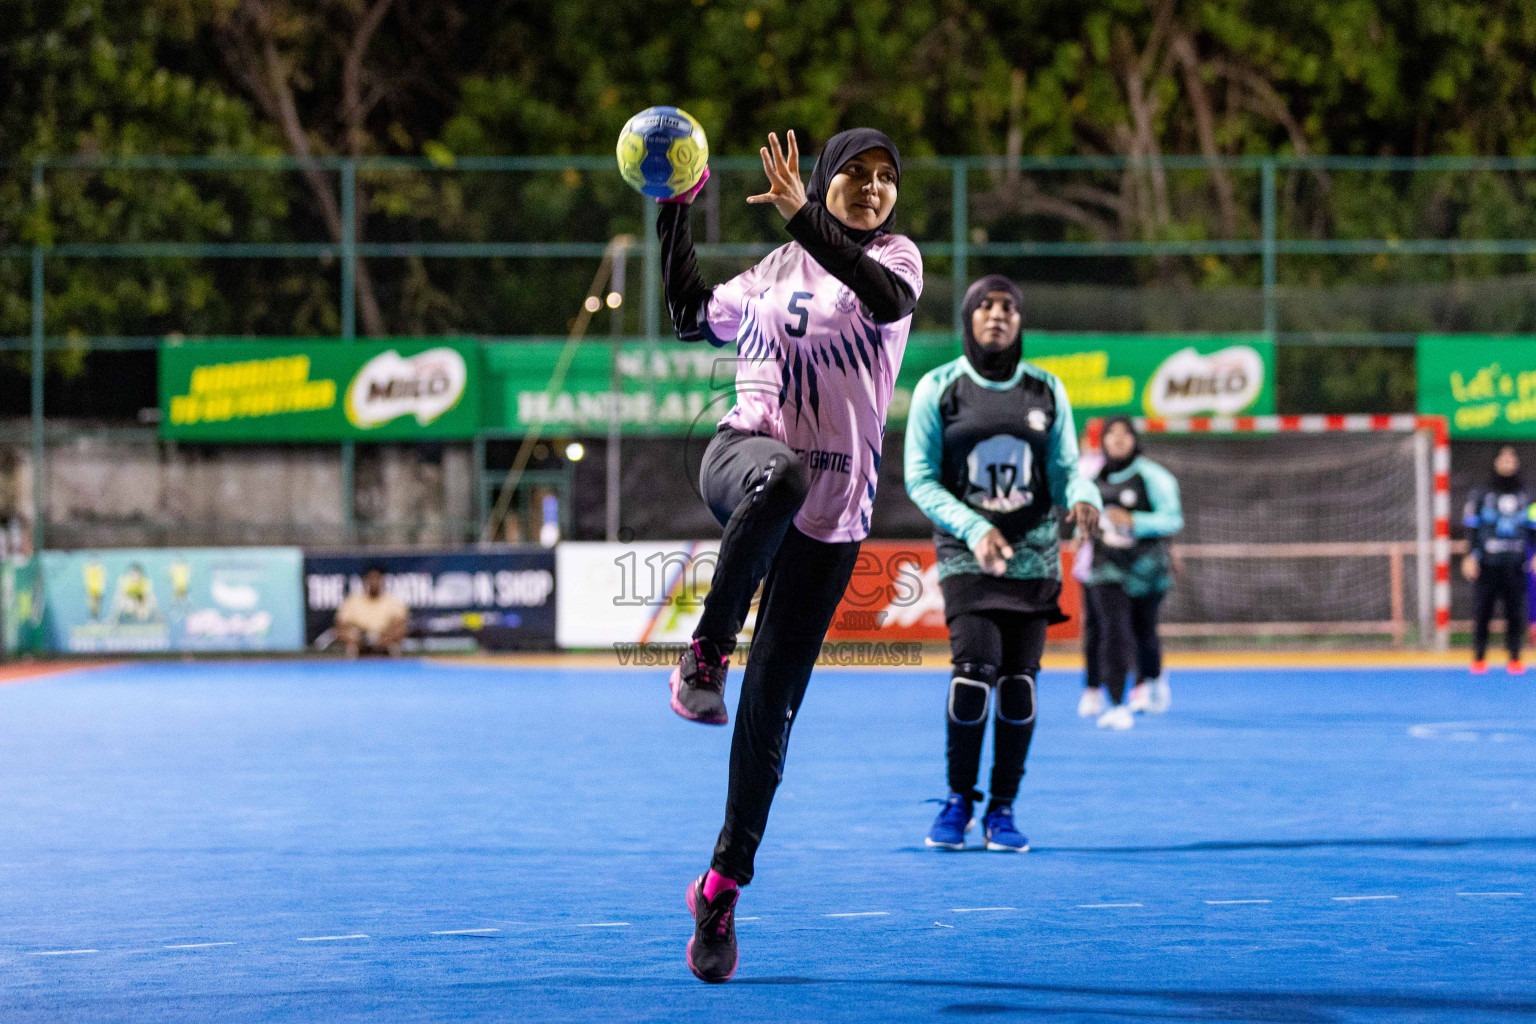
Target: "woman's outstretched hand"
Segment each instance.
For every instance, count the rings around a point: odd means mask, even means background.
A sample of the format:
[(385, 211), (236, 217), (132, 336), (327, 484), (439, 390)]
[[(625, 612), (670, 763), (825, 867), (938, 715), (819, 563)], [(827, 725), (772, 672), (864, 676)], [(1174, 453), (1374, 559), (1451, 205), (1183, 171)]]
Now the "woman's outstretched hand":
[(786, 221), (792, 218), (808, 201), (799, 173), (799, 151), (794, 131), (787, 131), (788, 154), (782, 150), (775, 132), (768, 135), (769, 146), (759, 150), (770, 187), (768, 192), (748, 197), (748, 204), (772, 203)]

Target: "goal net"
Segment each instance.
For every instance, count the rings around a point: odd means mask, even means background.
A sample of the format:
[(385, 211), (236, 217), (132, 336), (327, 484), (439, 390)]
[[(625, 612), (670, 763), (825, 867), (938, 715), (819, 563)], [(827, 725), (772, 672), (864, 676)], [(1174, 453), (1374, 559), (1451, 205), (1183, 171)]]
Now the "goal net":
[[(1449, 451), (1443, 417), (1401, 416), (1274, 416), (1138, 421), (1144, 454), (1165, 466), (1179, 481), (1186, 527), (1173, 543), (1176, 584), (1164, 606), (1165, 635), (1183, 637), (1385, 639), (1397, 646), (1445, 647), (1449, 628)], [(1102, 420), (1090, 420), (1086, 446), (1092, 458), (1099, 448)]]

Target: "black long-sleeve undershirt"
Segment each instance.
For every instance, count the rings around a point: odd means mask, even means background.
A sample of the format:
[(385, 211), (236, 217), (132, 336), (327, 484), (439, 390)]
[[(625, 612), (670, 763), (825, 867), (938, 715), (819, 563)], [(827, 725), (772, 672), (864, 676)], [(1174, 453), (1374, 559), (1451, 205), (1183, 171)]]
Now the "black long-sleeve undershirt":
[(665, 299), (678, 339), (687, 342), (704, 341), (703, 315), (713, 289), (704, 283), (699, 273), (689, 218), (691, 203), (661, 203), (657, 224), (662, 263), (661, 268)]
[(789, 233), (825, 270), (849, 287), (869, 312), (871, 319), (878, 324), (892, 323), (905, 317), (915, 309), (917, 300), (912, 288), (895, 273), (866, 254), (862, 246), (848, 237), (835, 217), (822, 204), (808, 202), (785, 224)]
[[(892, 323), (910, 314), (916, 307), (916, 294), (902, 278), (866, 254), (862, 247), (848, 237), (831, 213), (819, 204), (806, 203), (785, 226), (789, 232), (823, 268), (850, 288), (868, 311), (874, 323)], [(678, 339), (690, 342), (704, 340), (704, 313), (713, 289), (700, 276), (689, 220), (690, 203), (663, 203), (657, 220), (665, 299)]]

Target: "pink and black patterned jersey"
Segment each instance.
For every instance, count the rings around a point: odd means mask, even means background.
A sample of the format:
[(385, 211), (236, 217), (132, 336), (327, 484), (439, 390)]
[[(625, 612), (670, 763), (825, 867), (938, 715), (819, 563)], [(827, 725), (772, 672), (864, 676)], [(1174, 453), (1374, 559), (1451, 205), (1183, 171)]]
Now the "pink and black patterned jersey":
[[(753, 268), (714, 289), (703, 318), (714, 344), (737, 344), (736, 404), (719, 425), (780, 440), (796, 451), (811, 474), (811, 489), (795, 520), (795, 526), (809, 537), (826, 542), (860, 541), (868, 535), (887, 411), (911, 326), (911, 314), (888, 324), (875, 324), (849, 287), (828, 272), (796, 241), (775, 250)], [(887, 234), (872, 241), (865, 252), (920, 295), (923, 282), (921, 257), (915, 244), (902, 235)]]

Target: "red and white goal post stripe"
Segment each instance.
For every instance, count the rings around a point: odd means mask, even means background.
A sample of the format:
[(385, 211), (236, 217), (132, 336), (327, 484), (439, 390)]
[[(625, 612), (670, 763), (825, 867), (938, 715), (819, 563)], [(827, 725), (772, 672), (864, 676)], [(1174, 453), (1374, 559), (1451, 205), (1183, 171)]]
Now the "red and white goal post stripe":
[[(1418, 490), (1431, 489), (1431, 523), (1419, 522), (1417, 547), (1431, 549), (1431, 559), (1418, 559), (1420, 592), (1432, 592), (1434, 648), (1442, 651), (1448, 647), (1450, 627), (1450, 452), (1447, 422), (1444, 416), (1398, 414), (1390, 415), (1276, 415), (1174, 418), (1135, 418), (1137, 429), (1143, 433), (1173, 435), (1241, 435), (1393, 432), (1424, 434), (1431, 442), (1430, 480), (1417, 479)], [(1185, 546), (1185, 554), (1202, 554), (1209, 557), (1296, 556), (1385, 555), (1391, 559), (1393, 579), (1392, 619), (1387, 623), (1343, 623), (1330, 625), (1325, 632), (1351, 632), (1355, 626), (1366, 632), (1388, 632), (1401, 644), (1405, 625), (1402, 604), (1402, 561), (1407, 542), (1386, 542), (1261, 545), (1211, 545)], [(1104, 419), (1095, 417), (1086, 422), (1086, 446), (1091, 450), (1099, 449)], [(1304, 624), (1256, 624), (1264, 630), (1295, 633), (1320, 632)], [(1427, 568), (1433, 563), (1432, 584)]]

